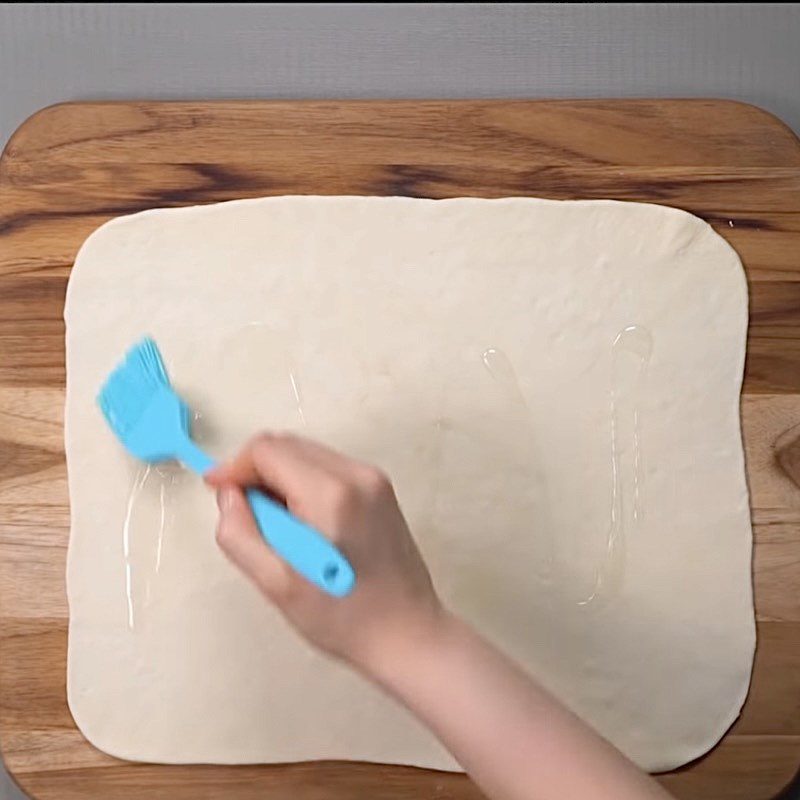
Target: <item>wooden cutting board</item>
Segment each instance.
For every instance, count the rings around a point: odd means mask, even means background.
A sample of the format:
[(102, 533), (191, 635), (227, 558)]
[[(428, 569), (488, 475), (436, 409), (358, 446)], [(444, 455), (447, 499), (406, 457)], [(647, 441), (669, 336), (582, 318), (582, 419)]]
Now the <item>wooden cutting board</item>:
[(268, 798), (476, 798), (480, 795), (464, 776), (407, 768), (341, 763), (262, 767), (140, 765), (118, 761), (91, 748), (75, 727), (66, 703), (65, 670), (68, 613), (64, 584), (69, 511), (63, 447), (64, 354), (62, 308), (71, 263), (85, 237), (108, 218), (156, 206), (177, 206), (246, 197), (299, 193), (401, 195), (428, 197), (522, 195), (555, 198), (607, 198), (655, 202), (684, 208), (708, 220), (737, 249), (746, 266), (751, 292), (751, 322), (742, 410), (755, 537), (754, 573), (759, 639), (752, 689), (741, 718), (712, 754), (662, 779), (679, 798), (768, 799), (788, 781), (800, 761), (800, 491), (776, 466), (772, 443), (800, 420), (800, 141), (779, 121), (754, 107), (725, 101), (660, 101), (78, 103), (53, 106), (33, 116), (15, 133), (0, 162), (0, 739), (5, 760), (18, 782), (34, 798), (170, 798), (176, 800)]

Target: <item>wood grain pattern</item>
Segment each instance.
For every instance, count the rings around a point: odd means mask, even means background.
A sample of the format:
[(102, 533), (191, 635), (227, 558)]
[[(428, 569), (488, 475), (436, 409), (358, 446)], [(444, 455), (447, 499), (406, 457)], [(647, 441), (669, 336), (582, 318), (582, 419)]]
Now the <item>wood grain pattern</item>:
[(332, 763), (263, 767), (129, 765), (94, 750), (78, 733), (65, 702), (67, 612), (64, 579), (69, 513), (63, 446), (64, 331), (61, 314), (71, 263), (85, 236), (110, 217), (145, 209), (287, 193), (407, 195), (428, 197), (529, 195), (556, 198), (615, 198), (680, 206), (708, 220), (742, 255), (751, 287), (751, 321), (742, 411), (755, 537), (754, 572), (759, 643), (751, 691), (741, 718), (712, 754), (661, 779), (678, 797), (768, 800), (793, 775), (800, 755), (800, 490), (779, 468), (772, 446), (777, 438), (800, 422), (800, 141), (766, 112), (734, 102), (698, 101), (89, 103), (54, 106), (36, 114), (14, 135), (0, 161), (0, 647), (0, 740), (8, 767), (32, 798), (239, 798), (447, 798), (469, 800), (480, 795), (465, 777), (408, 768)]

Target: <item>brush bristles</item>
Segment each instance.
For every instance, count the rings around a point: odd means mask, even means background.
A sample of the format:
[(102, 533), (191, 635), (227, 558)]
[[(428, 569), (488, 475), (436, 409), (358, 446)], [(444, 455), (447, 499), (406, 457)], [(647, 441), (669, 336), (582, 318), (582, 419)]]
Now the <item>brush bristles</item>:
[(98, 396), (98, 403), (109, 424), (118, 435), (123, 435), (135, 425), (156, 390), (170, 383), (159, 351), (154, 341), (150, 338), (146, 338), (129, 350), (121, 364), (109, 375)]

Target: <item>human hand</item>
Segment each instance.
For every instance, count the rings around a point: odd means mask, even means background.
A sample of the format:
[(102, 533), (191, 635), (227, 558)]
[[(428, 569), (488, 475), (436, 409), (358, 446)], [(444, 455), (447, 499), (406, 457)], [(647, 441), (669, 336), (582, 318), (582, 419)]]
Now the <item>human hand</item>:
[[(375, 468), (350, 459), (309, 440), (289, 435), (259, 434), (233, 460), (205, 475), (209, 484), (217, 488), (220, 511), (217, 540), (222, 550), (313, 644), (355, 666), (398, 699), (431, 728), (483, 790), (497, 800), (574, 797), (623, 800), (667, 800), (668, 794), (471, 628), (442, 608), (387, 478)], [(251, 486), (266, 488), (297, 516), (333, 541), (350, 561), (356, 572), (356, 588), (345, 598), (333, 598), (302, 577), (271, 551), (259, 532), (242, 490)]]
[[(379, 653), (399, 637), (408, 640), (429, 635), (443, 614), (428, 572), (408, 528), (388, 479), (375, 467), (350, 459), (316, 442), (293, 435), (262, 433), (251, 440), (234, 459), (206, 474), (206, 481), (217, 490), (220, 515), (216, 538), (221, 550), (279, 609), (310, 643), (369, 672)], [(350, 561), (356, 573), (356, 588), (345, 598), (330, 597), (301, 576), (271, 550), (259, 532), (242, 489), (252, 486), (262, 487), (287, 505), (292, 513), (330, 539)]]

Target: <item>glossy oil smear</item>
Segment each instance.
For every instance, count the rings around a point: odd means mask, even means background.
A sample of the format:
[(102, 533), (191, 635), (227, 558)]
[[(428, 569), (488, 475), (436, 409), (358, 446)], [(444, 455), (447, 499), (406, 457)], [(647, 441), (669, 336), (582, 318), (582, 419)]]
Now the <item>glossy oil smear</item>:
[(164, 557), (164, 545), (176, 520), (173, 507), (176, 488), (187, 476), (185, 469), (172, 461), (160, 464), (141, 464), (136, 473), (128, 497), (122, 535), (125, 575), (125, 587), (128, 629), (135, 630), (141, 626), (143, 615), (150, 602), (153, 587), (161, 570)]
[(491, 375), (503, 388), (508, 396), (518, 408), (528, 410), (528, 406), (520, 387), (517, 375), (509, 358), (502, 350), (493, 347), (485, 350), (482, 355), (482, 362)]
[(612, 599), (620, 593), (624, 579), (627, 538), (635, 535), (642, 522), (641, 494), (643, 478), (640, 421), (642, 395), (653, 346), (652, 334), (643, 325), (630, 325), (619, 332), (612, 343), (611, 389), (610, 394), (610, 450), (611, 484), (610, 518), (603, 556), (594, 576), (594, 585), (590, 594), (578, 602), (579, 606), (599, 605)]
[[(205, 385), (208, 380), (209, 365), (213, 365), (215, 386), (223, 388), (236, 384), (241, 375), (251, 375), (251, 391), (221, 398), (224, 414), (214, 414), (214, 425), (194, 409), (191, 436), (202, 448), (211, 453), (229, 452), (262, 424), (266, 398), (281, 402), (285, 408), (294, 408), (300, 427), (306, 427), (306, 417), (299, 378), (284, 337), (262, 322), (248, 322), (211, 341), (199, 343), (193, 352), (185, 353), (175, 372), (176, 385)], [(198, 479), (174, 461), (154, 465), (141, 464), (133, 477), (127, 500), (122, 532), (127, 624), (130, 630), (141, 629), (146, 623), (147, 609), (156, 591), (164, 560), (169, 557), (169, 542), (180, 538), (175, 527), (181, 523), (179, 512), (181, 484)], [(193, 407), (195, 399), (190, 395), (183, 398)]]
[[(217, 345), (219, 355), (215, 360), (215, 376), (221, 385), (234, 385), (241, 374), (253, 375), (252, 393), (257, 399), (259, 390), (266, 397), (274, 397), (276, 391), (291, 398), (301, 428), (308, 428), (302, 391), (297, 367), (292, 357), (289, 336), (264, 322), (252, 321), (232, 331), (229, 336), (221, 338)], [(231, 398), (230, 403), (240, 402), (244, 398)]]

